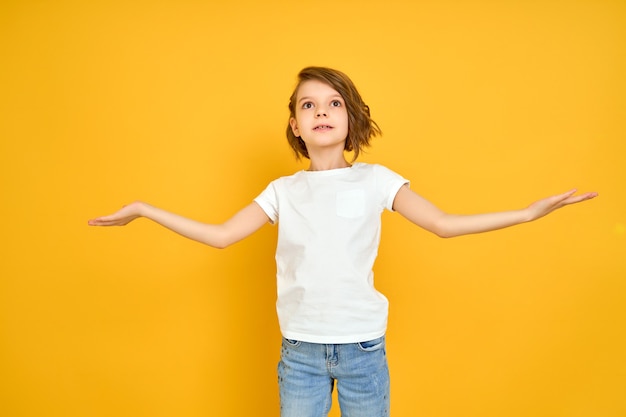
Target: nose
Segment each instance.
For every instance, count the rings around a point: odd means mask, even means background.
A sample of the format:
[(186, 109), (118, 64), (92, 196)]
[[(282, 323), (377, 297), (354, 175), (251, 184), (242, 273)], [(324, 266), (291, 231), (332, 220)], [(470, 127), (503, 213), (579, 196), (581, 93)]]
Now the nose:
[(316, 117), (325, 117), (328, 115), (327, 110), (325, 107), (319, 106), (316, 110)]

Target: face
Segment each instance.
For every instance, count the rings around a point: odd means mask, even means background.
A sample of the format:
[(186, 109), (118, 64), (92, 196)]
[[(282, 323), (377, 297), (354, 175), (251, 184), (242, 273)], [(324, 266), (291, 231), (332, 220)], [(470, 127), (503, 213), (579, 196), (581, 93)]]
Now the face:
[(317, 149), (337, 148), (342, 153), (348, 133), (348, 117), (344, 99), (337, 91), (327, 84), (316, 80), (309, 80), (302, 83), (298, 89), (295, 107), (295, 118), (290, 118), (290, 125), (294, 135), (301, 138), (305, 142), (309, 155)]

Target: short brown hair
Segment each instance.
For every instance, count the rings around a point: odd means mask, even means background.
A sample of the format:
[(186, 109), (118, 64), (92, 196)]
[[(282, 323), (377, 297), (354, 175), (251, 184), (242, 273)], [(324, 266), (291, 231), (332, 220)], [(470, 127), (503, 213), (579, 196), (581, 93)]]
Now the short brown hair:
[[(299, 88), (305, 81), (316, 80), (325, 83), (337, 91), (345, 101), (348, 118), (348, 134), (345, 144), (344, 150), (354, 152), (353, 161), (357, 159), (361, 151), (370, 144), (370, 139), (382, 133), (379, 127), (370, 116), (369, 107), (365, 104), (355, 86), (348, 76), (338, 70), (322, 67), (305, 67), (298, 75), (298, 82), (289, 100), (290, 119), (295, 117), (295, 107)], [(286, 134), (289, 143), (298, 158), (304, 157), (308, 159), (309, 155), (304, 142), (300, 137), (296, 137), (288, 123)]]

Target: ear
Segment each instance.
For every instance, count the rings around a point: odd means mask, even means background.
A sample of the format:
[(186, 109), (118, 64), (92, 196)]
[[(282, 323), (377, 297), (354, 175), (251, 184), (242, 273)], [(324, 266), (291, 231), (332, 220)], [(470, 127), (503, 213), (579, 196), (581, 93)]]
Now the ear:
[(295, 118), (291, 117), (289, 121), (289, 123), (293, 133), (296, 137), (300, 137), (300, 135), (299, 130), (297, 126), (297, 122)]

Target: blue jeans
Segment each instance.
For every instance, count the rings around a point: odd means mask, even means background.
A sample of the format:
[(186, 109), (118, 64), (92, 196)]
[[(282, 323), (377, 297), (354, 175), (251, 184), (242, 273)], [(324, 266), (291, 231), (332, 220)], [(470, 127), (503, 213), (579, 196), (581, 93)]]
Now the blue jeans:
[(381, 417), (389, 415), (389, 375), (386, 357), (385, 340), (384, 336), (370, 341), (350, 344), (319, 344), (283, 339), (282, 343), (281, 358), (278, 367), (278, 375), (281, 417), (320, 417), (327, 416), (331, 406), (332, 391), (336, 380), (340, 407), (342, 417)]

